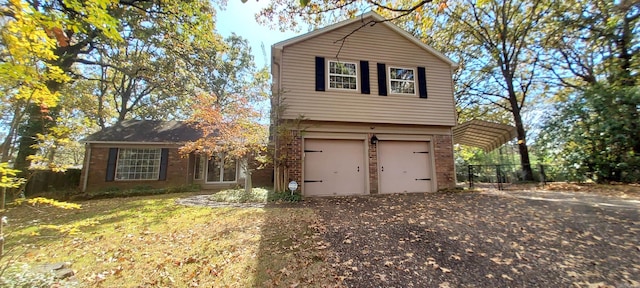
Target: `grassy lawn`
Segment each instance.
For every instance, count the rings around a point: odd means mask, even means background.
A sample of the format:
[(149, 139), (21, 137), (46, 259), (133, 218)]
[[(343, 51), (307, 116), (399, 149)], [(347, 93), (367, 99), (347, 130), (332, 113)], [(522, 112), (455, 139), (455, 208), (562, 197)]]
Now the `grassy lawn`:
[(314, 229), (317, 217), (313, 210), (295, 205), (270, 205), (265, 208), (202, 208), (177, 205), (174, 199), (192, 194), (171, 194), (157, 196), (96, 200), (81, 202), (82, 208), (78, 210), (65, 210), (49, 207), (36, 207), (25, 204), (8, 210), (7, 247), (11, 254), (20, 256), (20, 261), (35, 265), (44, 263), (71, 262), (76, 274), (76, 280), (84, 286), (113, 287), (168, 286), (175, 287), (251, 287), (299, 286), (310, 287), (335, 283), (330, 265), (325, 262), (327, 252), (317, 244), (321, 239)]

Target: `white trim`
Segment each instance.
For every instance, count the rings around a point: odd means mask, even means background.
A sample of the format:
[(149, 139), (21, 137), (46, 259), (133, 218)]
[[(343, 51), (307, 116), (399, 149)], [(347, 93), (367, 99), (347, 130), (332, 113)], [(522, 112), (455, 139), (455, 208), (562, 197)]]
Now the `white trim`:
[[(387, 65), (387, 82), (389, 94), (398, 95), (410, 95), (415, 96), (418, 89), (418, 88), (416, 84), (418, 82), (416, 78), (417, 78), (417, 69), (415, 68), (410, 68), (397, 66), (393, 66)], [(393, 92), (391, 86), (391, 82), (392, 80), (398, 82), (411, 82), (410, 80), (396, 79), (391, 79), (391, 68), (396, 69), (413, 70), (413, 78), (412, 82), (413, 82), (414, 89), (413, 93), (401, 93)]]
[[(231, 181), (210, 181), (208, 180), (209, 168), (209, 163), (210, 159), (206, 159), (205, 164), (206, 170), (204, 174), (204, 179), (200, 179), (204, 181), (204, 184), (223, 184), (238, 183), (239, 173), (238, 174), (239, 166), (239, 161), (237, 158), (235, 161), (235, 179)], [(220, 157), (220, 161), (219, 164), (223, 164), (219, 166), (220, 178), (218, 179), (224, 179), (224, 153), (222, 153), (223, 157)]]
[[(326, 60), (327, 62), (326, 76), (327, 81), (325, 85), (327, 86), (327, 90), (351, 91), (355, 92), (359, 91), (359, 67), (359, 63), (347, 61), (331, 60)], [(331, 79), (332, 73), (330, 72), (331, 66), (331, 62), (342, 64), (353, 64), (355, 69), (355, 75), (337, 74), (333, 74), (333, 76), (344, 77), (354, 77), (356, 81), (356, 85), (355, 89), (347, 88), (335, 88), (331, 87)]]
[[(193, 171), (194, 175), (193, 176), (193, 180), (203, 181), (206, 180), (206, 176), (207, 158), (203, 157), (203, 155), (198, 153), (194, 153), (194, 164)], [(198, 168), (197, 164), (198, 165), (200, 165), (200, 173), (197, 173), (196, 168)], [(201, 176), (201, 178), (196, 178), (197, 176)], [(202, 163), (197, 163), (200, 162)]]
[(304, 34), (273, 44), (272, 47), (280, 50), (287, 46), (303, 41), (340, 28), (359, 21), (366, 23), (365, 19), (371, 17), (376, 21), (381, 21), (374, 25), (385, 25), (394, 31), (407, 39), (419, 47), (427, 51), (448, 64), (453, 68), (458, 68), (458, 64), (443, 54), (416, 38), (408, 32), (392, 23), (382, 16), (372, 11), (371, 11), (347, 20), (330, 25), (323, 28), (317, 29), (311, 32)]
[(433, 137), (430, 135), (425, 135), (393, 134), (376, 134), (376, 136), (379, 140), (384, 141), (416, 141), (420, 142), (427, 141), (432, 141)]
[(305, 133), (304, 138), (319, 139), (325, 139), (348, 140), (367, 140), (367, 136), (366, 134), (358, 133), (342, 133), (336, 132), (338, 133), (328, 132), (309, 132)]
[[(160, 172), (162, 168), (162, 148), (117, 148), (118, 152), (116, 157), (114, 173), (114, 181), (120, 182), (123, 181), (158, 181), (160, 178)], [(120, 166), (119, 163), (120, 158), (120, 154), (123, 149), (127, 149), (132, 150), (130, 149), (145, 150), (157, 150), (159, 151), (158, 166), (158, 172), (155, 176), (155, 178), (135, 179), (118, 179), (118, 170)]]

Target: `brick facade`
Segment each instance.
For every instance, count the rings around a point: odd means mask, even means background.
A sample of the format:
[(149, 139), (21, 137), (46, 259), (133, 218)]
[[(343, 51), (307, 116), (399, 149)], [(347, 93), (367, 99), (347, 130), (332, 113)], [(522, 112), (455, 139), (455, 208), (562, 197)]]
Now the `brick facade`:
[(300, 131), (291, 131), (292, 135), (292, 139), (290, 143), (287, 144), (288, 156), (287, 162), (288, 172), (288, 179), (286, 179), (286, 182), (295, 181), (301, 185), (302, 181), (302, 169), (303, 171), (302, 162), (302, 153), (303, 149), (302, 144), (302, 139)]
[[(116, 188), (121, 189), (127, 189), (142, 186), (156, 188), (162, 188), (186, 185), (192, 183), (193, 175), (193, 170), (189, 168), (189, 158), (180, 154), (177, 147), (173, 147), (169, 148), (169, 158), (167, 164), (167, 178), (165, 181), (151, 180), (113, 181), (106, 182), (107, 164), (110, 147), (91, 147), (90, 151), (90, 158), (88, 163), (89, 167), (84, 167), (81, 174), (81, 189), (84, 182), (85, 174), (88, 170), (88, 175), (86, 191), (93, 191)], [(168, 148), (166, 147), (161, 147), (137, 146), (141, 148)], [(127, 146), (127, 148), (132, 148), (136, 146)], [(88, 149), (86, 154), (89, 153)]]
[(454, 170), (455, 168), (453, 150), (453, 137), (450, 135), (434, 135), (433, 142), (434, 148), (435, 166), (438, 190), (455, 188), (455, 174)]
[[(368, 145), (369, 149), (368, 148), (369, 166), (369, 176), (370, 192), (372, 194), (378, 194), (378, 176), (377, 153), (377, 145)], [(369, 133), (367, 138), (370, 144), (371, 142), (371, 138), (375, 134)]]
[[(451, 135), (432, 135), (433, 147), (433, 154), (435, 165), (435, 176), (437, 180), (437, 190), (455, 188), (455, 180), (453, 148), (453, 140)], [(302, 185), (303, 181), (302, 177), (303, 165), (302, 161), (303, 149), (303, 140), (298, 131), (292, 131), (292, 141), (287, 146), (288, 160), (287, 158), (288, 176), (287, 182), (294, 180)], [(378, 164), (377, 145), (370, 144), (367, 151), (369, 170), (369, 194), (379, 194), (378, 179)], [(367, 138), (370, 143), (373, 133), (367, 133)]]

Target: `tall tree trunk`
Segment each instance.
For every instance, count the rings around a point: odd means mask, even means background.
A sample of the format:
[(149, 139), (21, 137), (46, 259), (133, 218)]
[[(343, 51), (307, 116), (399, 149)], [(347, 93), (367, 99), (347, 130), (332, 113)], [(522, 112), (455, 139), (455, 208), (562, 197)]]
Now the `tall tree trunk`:
[[(26, 109), (28, 117), (27, 122), (19, 134), (20, 138), (18, 146), (18, 153), (15, 160), (14, 168), (23, 172), (26, 173), (31, 164), (31, 160), (27, 159), (28, 156), (36, 154), (37, 149), (32, 146), (38, 144), (37, 135), (39, 133), (43, 134), (47, 132), (50, 127), (55, 127), (54, 107), (49, 112), (43, 111), (42, 107), (36, 103), (30, 103)], [(54, 80), (50, 80), (46, 84), (47, 87), (52, 94), (58, 92), (62, 87), (63, 83)], [(73, 62), (66, 61), (61, 64), (67, 66), (58, 66), (65, 71), (69, 71)]]
[(518, 143), (518, 148), (520, 156), (520, 161), (522, 168), (522, 176), (524, 181), (533, 181), (533, 174), (529, 156), (528, 148), (526, 140), (526, 131), (522, 120), (520, 104), (518, 102), (517, 96), (514, 88), (513, 87), (513, 76), (508, 75), (510, 71), (506, 71), (505, 76), (505, 81), (506, 79), (508, 89), (510, 106), (516, 128)]
[(20, 129), (19, 133), (20, 137), (18, 147), (18, 152), (15, 160), (14, 167), (15, 169), (20, 170), (24, 173), (26, 173), (32, 161), (28, 159), (28, 156), (37, 154), (37, 149), (33, 146), (37, 144), (37, 133), (44, 133), (45, 126), (44, 115), (41, 110), (40, 106), (32, 103), (28, 105), (27, 109), (28, 116), (27, 123)]
[(520, 161), (522, 168), (523, 175), (523, 180), (528, 181), (533, 181), (533, 174), (529, 156), (528, 148), (526, 140), (526, 133), (518, 108), (518, 113), (513, 113), (516, 126), (517, 135), (518, 143), (518, 148), (520, 156)]

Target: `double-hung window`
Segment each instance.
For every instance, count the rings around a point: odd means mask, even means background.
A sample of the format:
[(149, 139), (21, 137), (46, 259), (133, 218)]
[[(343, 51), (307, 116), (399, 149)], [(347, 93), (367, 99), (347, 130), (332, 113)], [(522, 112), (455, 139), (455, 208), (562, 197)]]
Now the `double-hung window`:
[(329, 88), (336, 89), (357, 90), (357, 67), (356, 63), (344, 62), (333, 61), (329, 61), (328, 73), (329, 77)]
[(161, 161), (161, 149), (147, 148), (121, 148), (118, 152), (115, 175), (115, 180), (158, 180), (159, 176)]
[(415, 95), (415, 69), (393, 67), (389, 67), (389, 80), (390, 92), (394, 94), (408, 94)]

